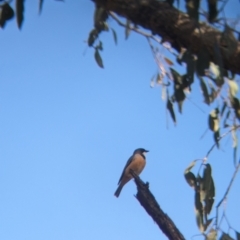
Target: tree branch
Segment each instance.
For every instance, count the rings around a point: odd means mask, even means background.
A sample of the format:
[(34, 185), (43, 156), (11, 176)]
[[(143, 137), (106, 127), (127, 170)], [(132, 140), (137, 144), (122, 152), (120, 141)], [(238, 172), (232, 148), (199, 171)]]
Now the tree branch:
[(240, 42), (235, 41), (236, 47), (233, 52), (230, 50), (231, 46), (221, 46), (220, 42), (222, 33), (205, 23), (197, 23), (186, 14), (171, 6), (166, 2), (154, 0), (92, 0), (99, 6), (101, 6), (107, 10), (115, 13), (128, 19), (135, 24), (149, 30), (154, 34), (158, 35), (162, 38), (162, 42), (167, 41), (171, 43), (172, 47), (179, 52), (182, 47), (188, 49), (194, 54), (200, 53), (203, 47), (207, 50), (211, 61), (218, 65), (219, 60), (216, 53), (216, 48), (219, 49), (219, 54), (221, 55), (224, 68), (233, 72), (233, 73), (240, 74)]
[(170, 240), (185, 240), (185, 239), (181, 233), (170, 218), (169, 218), (167, 214), (164, 213), (155, 199), (151, 192), (150, 192), (148, 183), (145, 184), (132, 170), (131, 173), (133, 177), (134, 177), (138, 192), (137, 193), (136, 198), (147, 212), (153, 219), (157, 224), (162, 231), (168, 238)]

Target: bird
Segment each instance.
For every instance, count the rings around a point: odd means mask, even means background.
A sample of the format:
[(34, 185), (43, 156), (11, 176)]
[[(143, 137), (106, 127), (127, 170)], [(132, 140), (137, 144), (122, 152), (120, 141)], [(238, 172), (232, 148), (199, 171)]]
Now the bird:
[(116, 197), (120, 197), (119, 196), (123, 187), (127, 182), (133, 178), (130, 172), (130, 170), (132, 170), (138, 175), (141, 173), (144, 168), (146, 163), (146, 159), (145, 154), (150, 151), (143, 149), (145, 148), (139, 148), (135, 150), (132, 155), (128, 160), (124, 168), (118, 183), (118, 187), (114, 194)]

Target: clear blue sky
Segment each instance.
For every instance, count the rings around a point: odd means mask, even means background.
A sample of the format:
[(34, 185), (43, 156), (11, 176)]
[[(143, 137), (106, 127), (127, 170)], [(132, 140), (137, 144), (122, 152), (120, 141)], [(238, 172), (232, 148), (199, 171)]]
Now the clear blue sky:
[[(195, 220), (194, 209), (193, 190), (187, 185), (183, 176), (183, 172), (190, 162), (197, 158), (203, 158), (213, 143), (212, 135), (209, 130), (203, 140), (199, 140), (206, 129), (208, 113), (217, 105), (209, 107), (203, 105), (198, 80), (193, 87), (193, 94), (188, 96), (206, 112), (201, 111), (188, 100), (184, 104), (182, 117), (177, 113), (178, 123), (176, 128), (168, 115), (169, 129), (166, 128), (166, 116), (165, 103), (161, 98), (160, 88), (150, 88), (150, 79), (157, 69), (146, 40), (133, 33), (126, 42), (124, 38), (124, 30), (120, 28), (111, 20), (110, 24), (118, 32), (118, 45), (115, 46), (111, 32), (100, 35), (104, 45), (103, 57), (105, 69), (100, 69), (95, 62), (92, 49), (87, 47), (85, 40), (93, 26), (93, 14), (94, 4), (90, 1), (67, 1), (65, 3), (45, 0), (42, 15), (38, 16), (38, 1), (26, 1), (26, 11), (22, 31), (18, 30), (14, 21), (9, 22), (1, 32), (0, 121), (0, 240), (71, 240), (84, 239), (112, 240), (149, 239), (154, 240), (166, 238), (134, 197), (136, 190), (135, 184), (131, 182), (125, 186), (118, 200), (113, 196), (119, 177), (128, 158), (136, 148), (143, 147), (149, 150), (146, 167), (141, 176), (142, 180), (150, 182), (150, 189), (165, 212), (170, 216), (187, 239), (199, 233)], [(214, 178), (216, 183), (216, 203), (222, 198), (233, 172), (232, 144), (230, 137), (223, 140), (220, 151), (214, 150), (208, 161), (212, 164)], [(229, 195), (227, 206), (227, 215), (232, 226), (240, 231), (239, 219), (240, 213), (239, 202), (240, 196), (239, 191), (240, 179), (238, 175)], [(212, 216), (216, 215), (213, 209)]]

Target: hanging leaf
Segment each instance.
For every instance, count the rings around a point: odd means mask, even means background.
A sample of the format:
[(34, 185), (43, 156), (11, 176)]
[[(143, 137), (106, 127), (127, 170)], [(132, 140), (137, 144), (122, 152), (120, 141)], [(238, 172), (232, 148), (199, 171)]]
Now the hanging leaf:
[(89, 34), (88, 41), (88, 46), (91, 46), (89, 47), (93, 46), (93, 45), (95, 41), (98, 37), (99, 32), (98, 31), (97, 29), (93, 29)]
[(236, 231), (235, 230), (237, 240), (240, 240), (240, 233)]
[(203, 172), (203, 187), (205, 191), (208, 191), (210, 189), (211, 179), (211, 175), (212, 169), (211, 171), (211, 166), (210, 164), (206, 164), (205, 167), (205, 168)]
[[(217, 42), (214, 45), (214, 59), (217, 64), (218, 70), (218, 74), (216, 74), (215, 82), (217, 86), (221, 87), (224, 83), (223, 75), (224, 77), (223, 70), (223, 64), (221, 52), (220, 48)], [(214, 64), (210, 64), (210, 66), (211, 68), (211, 65), (215, 65)]]
[(228, 235), (230, 234), (227, 234), (224, 232), (222, 232), (222, 234), (220, 238), (218, 239), (221, 240), (235, 240)]
[(214, 133), (214, 140), (216, 144), (217, 148), (219, 148), (219, 142), (220, 134), (219, 130), (215, 132)]
[(197, 223), (198, 227), (201, 232), (204, 232), (203, 217), (202, 204), (200, 200), (200, 195), (198, 191), (195, 191), (195, 210)]
[(214, 21), (216, 18), (218, 14), (217, 7), (217, 0), (207, 0), (208, 4), (208, 20), (210, 23), (214, 22)]
[(204, 225), (204, 232), (205, 232), (211, 223), (213, 219), (213, 218), (209, 219), (208, 219)]
[(0, 12), (0, 27), (3, 28), (4, 28), (6, 21), (7, 21), (13, 18), (14, 16), (14, 12), (10, 5), (8, 3), (4, 3), (1, 7)]
[(231, 98), (235, 97), (238, 91), (239, 90), (238, 85), (235, 81), (231, 80), (228, 80), (229, 90), (229, 95)]
[(195, 175), (191, 172), (188, 172), (184, 174), (185, 178), (187, 182), (190, 186), (191, 187), (195, 188), (196, 184), (196, 179)]
[(208, 234), (205, 240), (217, 240), (217, 231), (215, 229), (211, 229)]
[(197, 55), (196, 67), (196, 71), (199, 76), (205, 76), (205, 70), (208, 69), (209, 69), (210, 61), (210, 57), (206, 47), (202, 47)]
[(199, 2), (201, 1), (197, 0), (186, 0), (186, 6), (187, 14), (190, 16), (188, 17), (195, 19), (198, 23), (199, 17)]
[(43, 1), (44, 0), (39, 0), (39, 13), (40, 15), (42, 11)]
[(97, 48), (95, 51), (95, 52), (94, 56), (97, 63), (99, 67), (104, 68), (102, 59), (98, 50)]
[(220, 113), (221, 117), (222, 117), (227, 106), (227, 102), (225, 101), (224, 100), (223, 105), (221, 111), (221, 115)]
[(210, 103), (209, 95), (206, 83), (205, 82), (202, 77), (199, 76), (200, 84), (201, 89), (204, 97), (204, 102), (209, 105)]
[(172, 119), (175, 124), (176, 124), (176, 119), (173, 107), (173, 105), (170, 99), (168, 97), (167, 104), (167, 108), (169, 111)]
[(217, 132), (219, 129), (219, 120), (218, 115), (219, 111), (217, 107), (216, 109), (212, 110), (210, 114), (209, 115), (209, 126), (210, 130), (214, 131), (212, 132)]
[(117, 35), (114, 29), (112, 27), (111, 29), (112, 31), (115, 44), (117, 45)]
[(223, 126), (226, 127), (228, 125), (227, 122), (228, 119), (230, 115), (231, 111), (232, 110), (228, 110), (228, 111), (225, 118), (223, 122)]
[(238, 98), (234, 97), (231, 99), (231, 104), (234, 110), (235, 114), (235, 115), (239, 120), (240, 118), (240, 104)]
[(16, 0), (16, 16), (18, 28), (21, 29), (24, 18), (24, 0)]
[(127, 19), (126, 21), (125, 34), (125, 39), (127, 40), (129, 36), (131, 31), (130, 26), (130, 22), (131, 24), (130, 20)]

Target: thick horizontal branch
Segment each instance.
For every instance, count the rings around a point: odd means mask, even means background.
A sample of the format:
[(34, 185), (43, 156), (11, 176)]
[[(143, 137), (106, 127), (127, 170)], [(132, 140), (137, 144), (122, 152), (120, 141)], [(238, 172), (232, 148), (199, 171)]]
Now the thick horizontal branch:
[[(220, 45), (221, 32), (212, 27), (206, 23), (201, 23), (197, 24), (195, 20), (189, 18), (188, 15), (171, 6), (166, 2), (154, 0), (92, 0), (99, 6), (104, 7), (107, 11), (111, 11), (130, 20), (135, 24), (149, 30), (154, 34), (159, 35), (163, 41), (167, 41), (171, 43), (172, 47), (179, 52), (182, 47), (190, 50), (193, 54), (197, 54), (202, 51), (203, 48), (208, 50), (211, 61), (217, 64), (219, 63), (219, 57), (216, 56), (216, 46), (219, 46), (219, 52), (222, 58), (222, 64), (225, 69), (237, 74), (240, 74), (240, 42), (235, 42), (236, 47), (233, 52), (221, 44)], [(233, 46), (229, 46), (229, 48)]]
[(169, 219), (168, 215), (163, 212), (159, 205), (150, 191), (149, 192), (148, 184), (145, 184), (133, 171), (132, 173), (133, 177), (134, 177), (138, 192), (137, 193), (136, 198), (147, 212), (153, 219), (157, 224), (164, 234), (167, 236), (169, 240), (185, 240), (185, 239), (181, 233), (170, 218)]

